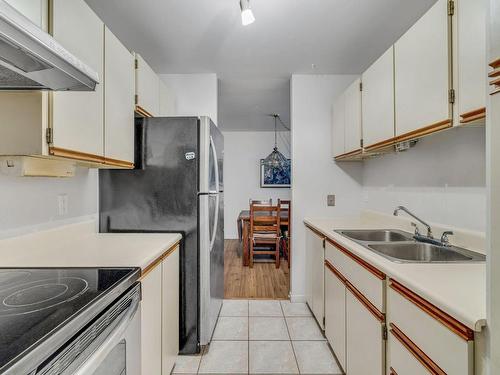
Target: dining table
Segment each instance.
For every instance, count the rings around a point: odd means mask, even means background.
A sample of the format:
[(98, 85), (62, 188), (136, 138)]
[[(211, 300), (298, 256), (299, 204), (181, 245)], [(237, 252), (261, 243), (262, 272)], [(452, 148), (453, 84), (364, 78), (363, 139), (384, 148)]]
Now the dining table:
[[(238, 237), (242, 245), (242, 256), (243, 266), (249, 266), (249, 244), (250, 222), (250, 210), (242, 210), (239, 214), (237, 219)], [(283, 227), (288, 227), (289, 223), (288, 212), (286, 211), (280, 211), (280, 225)], [(255, 216), (268, 216), (271, 214), (268, 212), (262, 212), (258, 211), (260, 212), (255, 212)]]

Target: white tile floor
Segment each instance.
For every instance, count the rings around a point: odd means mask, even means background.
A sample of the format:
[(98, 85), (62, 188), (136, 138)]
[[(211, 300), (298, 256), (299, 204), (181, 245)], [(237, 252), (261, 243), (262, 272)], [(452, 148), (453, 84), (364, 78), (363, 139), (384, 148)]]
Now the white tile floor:
[(271, 300), (225, 300), (214, 333), (212, 343), (203, 355), (187, 356), (179, 356), (172, 374), (343, 374), (333, 356), (327, 343), (306, 304)]

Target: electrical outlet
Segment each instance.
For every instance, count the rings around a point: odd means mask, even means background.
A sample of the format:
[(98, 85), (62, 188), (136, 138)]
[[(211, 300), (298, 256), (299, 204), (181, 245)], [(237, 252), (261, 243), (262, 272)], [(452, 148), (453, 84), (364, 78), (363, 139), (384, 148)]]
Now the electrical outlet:
[(335, 206), (335, 195), (327, 195), (327, 206)]
[(63, 216), (68, 214), (68, 198), (67, 194), (60, 194), (57, 196), (58, 202), (58, 214), (59, 216)]

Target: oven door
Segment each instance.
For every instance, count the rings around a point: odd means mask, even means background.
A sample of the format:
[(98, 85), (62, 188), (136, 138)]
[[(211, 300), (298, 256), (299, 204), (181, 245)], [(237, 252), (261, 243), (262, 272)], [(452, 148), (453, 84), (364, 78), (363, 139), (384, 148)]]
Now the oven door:
[[(141, 375), (141, 336), (140, 325), (141, 319), (139, 306), (140, 300), (140, 292), (129, 293), (127, 297), (117, 302), (91, 326), (73, 340), (68, 349), (69, 353), (83, 349), (78, 356), (73, 358), (69, 355), (63, 355), (51, 363), (50, 368), (36, 373), (50, 375), (54, 374), (69, 375)], [(96, 331), (100, 333), (94, 339), (90, 334)], [(58, 369), (64, 368), (64, 372), (59, 372)], [(68, 364), (70, 357), (72, 361)], [(106, 328), (101, 330), (106, 324)]]

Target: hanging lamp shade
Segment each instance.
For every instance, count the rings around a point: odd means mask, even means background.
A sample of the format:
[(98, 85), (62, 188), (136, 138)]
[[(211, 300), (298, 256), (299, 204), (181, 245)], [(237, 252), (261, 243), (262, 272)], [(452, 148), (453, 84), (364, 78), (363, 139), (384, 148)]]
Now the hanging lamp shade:
[(272, 152), (263, 160), (263, 164), (270, 167), (274, 169), (282, 169), (288, 166), (289, 162), (287, 158), (278, 150), (277, 143), (277, 119), (279, 115), (273, 113), (274, 121), (274, 132), (275, 144)]

